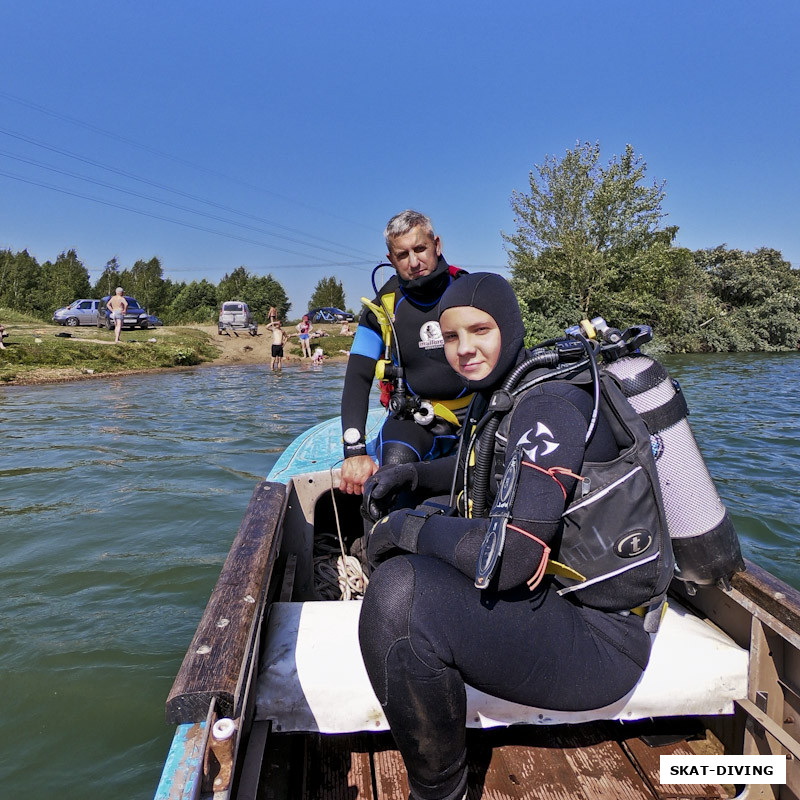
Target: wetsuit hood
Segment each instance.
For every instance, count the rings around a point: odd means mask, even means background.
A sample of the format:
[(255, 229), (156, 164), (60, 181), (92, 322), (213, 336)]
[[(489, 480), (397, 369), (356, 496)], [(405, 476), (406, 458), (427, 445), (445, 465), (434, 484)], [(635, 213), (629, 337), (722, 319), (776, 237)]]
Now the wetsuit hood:
[(409, 295), (414, 299), (418, 298), (423, 301), (431, 302), (447, 288), (450, 278), (449, 265), (440, 254), (435, 270), (429, 274), (412, 280), (404, 280), (397, 273), (397, 279), (403, 292)]
[(446, 309), (461, 306), (472, 306), (490, 314), (499, 327), (501, 335), (501, 350), (497, 363), (489, 375), (479, 380), (467, 381), (468, 391), (481, 391), (491, 389), (497, 386), (518, 362), (524, 350), (524, 342), (525, 330), (516, 296), (508, 281), (499, 275), (488, 273), (471, 273), (463, 276), (452, 284), (443, 295), (439, 305), (439, 318)]

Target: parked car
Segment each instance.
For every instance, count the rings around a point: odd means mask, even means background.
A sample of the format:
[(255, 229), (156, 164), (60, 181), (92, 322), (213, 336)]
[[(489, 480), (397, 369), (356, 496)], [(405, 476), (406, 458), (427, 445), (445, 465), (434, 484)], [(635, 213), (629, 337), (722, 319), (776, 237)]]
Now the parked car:
[(163, 322), (157, 316), (153, 315), (149, 315), (148, 320), (150, 326), (154, 327), (159, 326), (163, 326)]
[(309, 311), (308, 314), (311, 322), (322, 323), (334, 323), (346, 321), (351, 322), (355, 321), (354, 315), (335, 307), (320, 307)]
[(218, 323), (218, 335), (231, 330), (237, 335), (235, 330), (247, 330), (251, 336), (256, 336), (258, 328), (257, 324), (247, 304), (240, 301), (225, 301), (221, 306)]
[[(146, 310), (139, 305), (135, 298), (129, 296), (125, 296), (128, 306), (123, 318), (123, 328), (132, 328), (139, 327), (146, 330), (149, 326), (149, 315)], [(110, 295), (102, 298), (98, 312), (97, 327), (105, 327), (109, 330), (114, 330), (114, 321), (110, 312), (107, 307), (107, 303), (111, 296)]]
[(94, 299), (81, 299), (75, 301), (67, 306), (57, 309), (53, 315), (53, 322), (57, 324), (73, 327), (81, 325), (96, 325), (98, 321), (98, 307), (101, 301)]

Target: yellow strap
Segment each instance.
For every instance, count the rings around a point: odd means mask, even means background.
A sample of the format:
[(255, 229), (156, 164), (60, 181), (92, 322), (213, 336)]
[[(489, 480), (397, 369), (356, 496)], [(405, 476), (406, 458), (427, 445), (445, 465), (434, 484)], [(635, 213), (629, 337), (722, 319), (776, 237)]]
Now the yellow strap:
[(457, 417), (453, 412), (468, 406), (471, 401), (473, 394), (468, 396), (451, 400), (429, 400), (432, 404), (435, 416), (439, 417), (449, 422), (457, 427), (460, 427), (460, 423)]
[(386, 313), (382, 307), (377, 304), (373, 303), (366, 298), (362, 297), (361, 299), (364, 305), (372, 311), (376, 317), (380, 325), (381, 329), (382, 338), (385, 344), (391, 343), (391, 326)]
[[(631, 609), (631, 613), (635, 614), (643, 618), (647, 613), (650, 609), (650, 606), (644, 605)], [(666, 613), (668, 602), (665, 600), (662, 605), (660, 620), (663, 620), (664, 614)]]
[(583, 582), (586, 580), (585, 576), (572, 568), (564, 564), (553, 559), (550, 559), (547, 566), (545, 573)]

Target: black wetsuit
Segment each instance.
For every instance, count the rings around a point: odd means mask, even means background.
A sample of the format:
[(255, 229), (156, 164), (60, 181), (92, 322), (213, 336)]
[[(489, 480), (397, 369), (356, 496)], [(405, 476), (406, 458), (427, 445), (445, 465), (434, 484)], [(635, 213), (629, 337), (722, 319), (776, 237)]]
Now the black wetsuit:
[[(393, 348), (392, 357), (396, 365), (398, 344), (409, 392), (425, 399), (451, 400), (467, 394), (465, 383), (446, 363), (438, 320), (437, 306), (441, 296), (460, 271), (452, 270), (440, 255), (436, 271), (422, 286), (403, 285), (395, 274), (379, 291), (379, 296), (395, 292), (395, 329), (398, 339)], [(374, 378), (376, 362), (383, 357), (384, 349), (380, 325), (373, 312), (365, 308), (360, 318), (349, 356), (341, 404), (342, 430), (354, 428), (364, 437), (370, 390)], [(413, 419), (397, 419), (388, 416), (378, 437), (376, 456), (380, 464), (415, 462), (432, 458), (450, 450), (457, 438), (456, 428), (435, 429), (417, 424)], [(366, 454), (366, 448), (346, 448), (345, 456)], [(374, 304), (381, 305), (377, 297)]]
[[(476, 560), (489, 520), (432, 515), (418, 530), (417, 540), (397, 536), (412, 553), (389, 558), (372, 574), (361, 611), (359, 633), (366, 670), (386, 715), (408, 771), (413, 798), (420, 800), (461, 800), (466, 783), (465, 715), (466, 707), (465, 683), (498, 697), (528, 705), (561, 710), (583, 710), (602, 707), (621, 698), (636, 684), (649, 658), (651, 642), (640, 617), (621, 607), (618, 613), (589, 608), (557, 593), (558, 585), (546, 574), (532, 591), (525, 582), (541, 568), (546, 546), (556, 548), (561, 516), (574, 491), (576, 479), (523, 467), (512, 509), (512, 524), (523, 532), (509, 528), (498, 577), (488, 590), (474, 588)], [(603, 413), (588, 449), (584, 443), (593, 401), (582, 387), (555, 380), (531, 389), (516, 409), (507, 438), (512, 447), (525, 439), (527, 456), (543, 469), (559, 466), (579, 475), (584, 459), (601, 461), (615, 458), (620, 453)], [(420, 486), (431, 493), (448, 492), (456, 458), (452, 457), (415, 466)], [(408, 511), (395, 511), (382, 525), (404, 526)]]

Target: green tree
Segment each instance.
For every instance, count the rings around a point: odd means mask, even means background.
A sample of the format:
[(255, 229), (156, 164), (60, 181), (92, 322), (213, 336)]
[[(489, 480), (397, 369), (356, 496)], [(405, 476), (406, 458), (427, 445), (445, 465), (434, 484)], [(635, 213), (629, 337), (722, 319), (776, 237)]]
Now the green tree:
[(188, 322), (209, 323), (215, 321), (218, 312), (217, 301), (217, 288), (211, 283), (204, 279), (186, 284), (180, 289), (168, 307), (166, 315), (169, 322)]
[(345, 309), (345, 296), (342, 282), (332, 276), (323, 278), (319, 281), (316, 286), (309, 302), (309, 308), (323, 307), (327, 306)]
[(42, 283), (42, 269), (36, 259), (25, 250), (14, 254), (9, 250), (0, 252), (0, 305), (16, 310), (44, 317), (48, 314), (40, 290)]
[(645, 184), (646, 163), (628, 144), (622, 156), (614, 156), (605, 167), (599, 163), (600, 149), (598, 144), (578, 144), (561, 159), (551, 157), (529, 174), (530, 193), (513, 192), (510, 202), (515, 216), (516, 232), (504, 235), (515, 289), (527, 309), (522, 309), (534, 329), (560, 328), (596, 311), (598, 298), (607, 298), (613, 287), (630, 278), (631, 265), (635, 256), (658, 242), (659, 224), (663, 216), (664, 183)]
[(286, 320), (291, 305), (284, 288), (271, 274), (264, 276), (252, 276), (247, 285), (247, 302), (259, 322), (267, 322), (270, 307), (276, 307), (279, 319)]
[(257, 276), (249, 272), (243, 265), (224, 275), (217, 288), (217, 299), (219, 303), (231, 300), (239, 300), (247, 303), (253, 312), (257, 320), (262, 323), (267, 321), (270, 307), (274, 306), (277, 310), (280, 319), (286, 319), (291, 304), (283, 286), (269, 274), (265, 276)]
[(754, 252), (727, 249), (724, 245), (713, 249), (697, 251), (694, 255), (696, 263), (708, 275), (711, 293), (718, 303), (719, 312), (709, 324), (707, 334), (713, 349), (759, 351), (796, 349), (800, 343), (800, 276), (782, 256), (781, 252), (768, 248), (761, 248)]
[(77, 255), (75, 249), (60, 254), (54, 263), (47, 261), (42, 265), (41, 286), (39, 293), (41, 300), (40, 304), (53, 310), (66, 305), (77, 299), (91, 297), (91, 290), (88, 271)]
[(245, 266), (239, 266), (230, 273), (226, 273), (220, 281), (217, 288), (217, 299), (218, 303), (235, 300), (246, 302), (246, 291), (248, 282), (251, 276)]
[(117, 286), (122, 286), (127, 290), (122, 282), (119, 264), (116, 255), (106, 263), (102, 274), (98, 279), (93, 288), (93, 294), (98, 298), (113, 295)]
[(157, 257), (153, 257), (149, 261), (137, 260), (130, 271), (130, 288), (125, 287), (128, 294), (133, 295), (142, 306), (151, 311), (161, 311), (164, 295), (164, 288), (163, 271), (160, 261)]

